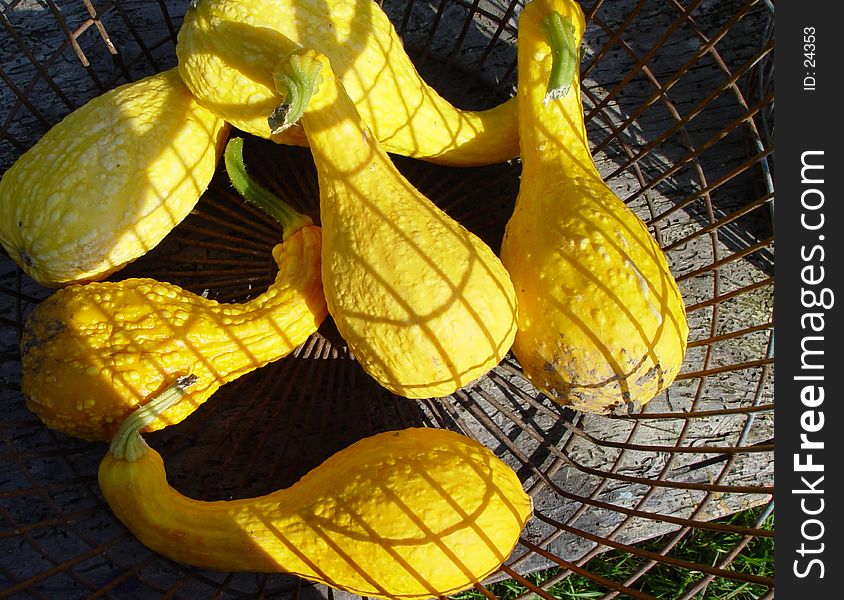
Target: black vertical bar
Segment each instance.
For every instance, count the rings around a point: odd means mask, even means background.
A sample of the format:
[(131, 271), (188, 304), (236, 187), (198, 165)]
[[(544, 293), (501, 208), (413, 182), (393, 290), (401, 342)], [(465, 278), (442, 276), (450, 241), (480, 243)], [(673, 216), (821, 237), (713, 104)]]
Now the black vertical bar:
[(838, 481), (844, 456), (841, 393), (837, 378), (839, 363), (840, 302), (844, 302), (840, 286), (842, 234), (836, 228), (842, 222), (839, 178), (844, 177), (840, 138), (840, 103), (836, 101), (842, 59), (837, 44), (841, 41), (835, 3), (808, 0), (776, 2), (776, 110), (778, 121), (775, 128), (777, 201), (775, 207), (776, 254), (775, 326), (776, 352), (776, 426), (775, 430), (776, 490), (776, 586), (782, 598), (831, 598), (840, 596), (838, 557), (843, 546), (840, 515), (844, 504)]

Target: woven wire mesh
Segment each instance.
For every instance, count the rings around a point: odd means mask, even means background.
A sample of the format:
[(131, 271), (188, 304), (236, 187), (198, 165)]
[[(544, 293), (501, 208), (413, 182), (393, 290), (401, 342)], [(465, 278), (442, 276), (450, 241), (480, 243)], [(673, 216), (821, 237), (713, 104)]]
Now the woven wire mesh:
[[(337, 450), (378, 431), (414, 425), (451, 428), (478, 439), (514, 468), (534, 500), (535, 512), (511, 558), (489, 581), (510, 577), (538, 596), (573, 574), (593, 580), (609, 597), (649, 598), (648, 576), (666, 566), (692, 580), (676, 597), (704, 597), (714, 579), (729, 579), (752, 586), (758, 596), (774, 594), (772, 578), (731, 568), (735, 557), (756, 538), (772, 536), (761, 524), (773, 512), (773, 179), (772, 4), (749, 0), (582, 1), (588, 24), (580, 62), (586, 124), (596, 164), (611, 187), (646, 222), (664, 250), (685, 298), (691, 331), (685, 366), (673, 386), (643, 408), (607, 416), (580, 414), (557, 405), (532, 388), (511, 355), (481, 381), (448, 397), (418, 402), (392, 396), (363, 374), (329, 323), (290, 356), (228, 384), (182, 424), (147, 436), (165, 458), (171, 483), (188, 496), (205, 499), (249, 497), (289, 485)], [(95, 473), (106, 448), (48, 430), (25, 408), (20, 391), (19, 339), (26, 314), (48, 294), (3, 256), (0, 262), (0, 466), (0, 597), (68, 598), (87, 597), (336, 597), (341, 593), (282, 574), (220, 573), (178, 565), (147, 550), (111, 515), (99, 492)], [(174, 46), (187, 1), (3, 0), (0, 13), (0, 173), (63, 116), (105, 90), (175, 65)], [(512, 0), (386, 0), (382, 2), (422, 75), (447, 98), (468, 109), (492, 106), (514, 94), (516, 26), (522, 3)], [(111, 278), (152, 275), (221, 301), (241, 301), (267, 288), (274, 273), (269, 251), (281, 235), (276, 223), (242, 202), (219, 172), (191, 215), (155, 249)], [(395, 158), (400, 170), (424, 193), (497, 250), (518, 189), (520, 163), (458, 169)], [(256, 177), (295, 207), (318, 218), (316, 174), (308, 150), (249, 139), (246, 158)], [(671, 550), (696, 531), (730, 536), (732, 549), (708, 565), (675, 556)], [(591, 559), (610, 549), (628, 553), (636, 568), (618, 580), (594, 572)], [(717, 519), (753, 507), (760, 509), (755, 526), (740, 526)], [(551, 567), (556, 570), (540, 585), (527, 574)], [(658, 547), (637, 544), (660, 535)], [(476, 588), (491, 598), (488, 584)]]

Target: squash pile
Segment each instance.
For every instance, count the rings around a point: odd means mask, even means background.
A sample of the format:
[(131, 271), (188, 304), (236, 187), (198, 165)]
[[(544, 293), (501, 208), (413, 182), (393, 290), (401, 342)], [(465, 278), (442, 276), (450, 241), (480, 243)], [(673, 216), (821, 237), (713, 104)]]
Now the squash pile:
[[(444, 397), (482, 378), (511, 351), (534, 386), (559, 404), (598, 414), (648, 402), (674, 381), (683, 361), (688, 333), (684, 304), (665, 257), (645, 226), (603, 182), (589, 152), (579, 92), (578, 63), (585, 18), (574, 0), (531, 0), (518, 18), (518, 95), (489, 111), (464, 111), (450, 104), (420, 78), (384, 11), (371, 0), (332, 0), (330, 11), (314, 0), (196, 0), (186, 14), (175, 48), (179, 67), (105, 93), (63, 119), (0, 178), (0, 242), (25, 273), (44, 286), (58, 288), (29, 315), (22, 335), (22, 388), (27, 406), (50, 428), (84, 439), (111, 443), (98, 474), (104, 497), (118, 518), (149, 548), (184, 564), (228, 571), (283, 571), (361, 595), (388, 598), (429, 598), (464, 590), (493, 573), (510, 556), (533, 508), (513, 470), (477, 442), (452, 432), (422, 428), (375, 434), (339, 452), (289, 488), (265, 496), (226, 502), (200, 502), (183, 496), (168, 485), (162, 457), (144, 443), (141, 433), (177, 424), (211, 397), (221, 385), (292, 353), (330, 315), (358, 363), (380, 386), (408, 399)], [(154, 278), (105, 279), (155, 246), (189, 213), (206, 188), (221, 156), (233, 185), (242, 196), (278, 219), (285, 232), (272, 252), (279, 272), (266, 292), (243, 304), (220, 304)], [(451, 166), (489, 164), (521, 156), (522, 184), (498, 255), (411, 185), (394, 166), (388, 152)], [(228, 137), (233, 126), (253, 136), (309, 147), (318, 173), (320, 227), (252, 180), (243, 162), (243, 137)], [(103, 220), (93, 229), (83, 216), (92, 214)]]

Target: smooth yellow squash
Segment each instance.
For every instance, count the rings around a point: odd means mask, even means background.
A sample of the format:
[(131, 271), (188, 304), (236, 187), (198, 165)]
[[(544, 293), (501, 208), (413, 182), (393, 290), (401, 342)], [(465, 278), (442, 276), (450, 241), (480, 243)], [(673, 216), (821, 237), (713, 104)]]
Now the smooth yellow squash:
[[(83, 439), (109, 441), (126, 416), (188, 373), (197, 379), (180, 401), (147, 426), (150, 431), (184, 420), (223, 384), (287, 355), (314, 333), (327, 314), (320, 276), (321, 231), (309, 219), (278, 203), (274, 213), (285, 225), (284, 240), (273, 248), (273, 257), (279, 268), (275, 280), (265, 292), (242, 304), (221, 304), (170, 284), (146, 278), (72, 285), (57, 291), (36, 307), (25, 322), (22, 338), (22, 390), (28, 407), (49, 427)], [(226, 160), (231, 175), (242, 157), (239, 146), (232, 144)], [(254, 194), (238, 183), (238, 188)]]
[(335, 77), (326, 56), (314, 50), (298, 50), (281, 62), (276, 84), (287, 100), (270, 120), (282, 129), (300, 118), (310, 143), (318, 175), (323, 243), (322, 275), (328, 307), (340, 333), (363, 368), (383, 386), (404, 397), (419, 398), (447, 395), (472, 382), (497, 365), (510, 348), (515, 332), (515, 292), (505, 268), (486, 244), (440, 210), (401, 175), (358, 114), (355, 106)]
[(272, 80), (272, 69), (280, 58), (297, 47), (314, 48), (325, 54), (366, 123), (387, 151), (451, 165), (491, 164), (511, 159), (519, 153), (516, 106), (514, 99), (486, 111), (460, 110), (444, 99), (419, 76), (386, 14), (373, 0), (332, 0), (329, 4), (318, 0), (198, 0), (187, 13), (179, 32), (177, 50), (181, 75), (200, 103), (244, 131), (279, 142), (303, 145), (307, 143), (299, 127), (273, 134), (265, 118), (281, 101)]
[(154, 248), (191, 211), (211, 180), (229, 128), (223, 120), (198, 105), (174, 69), (123, 85), (96, 97), (60, 121), (14, 163), (0, 181), (0, 241), (12, 259), (34, 280), (48, 287), (60, 287), (71, 283), (102, 279)]
[(507, 559), (531, 513), (531, 502), (513, 471), (485, 447), (466, 437), (447, 430), (420, 428), (390, 431), (365, 438), (333, 455), (294, 484), (264, 496), (226, 501), (202, 502), (183, 496), (168, 484), (162, 457), (147, 445), (137, 431), (154, 416), (149, 412), (169, 396), (178, 396), (190, 381), (184, 381), (127, 419), (101, 463), (98, 476), (103, 495), (115, 514), (145, 546), (179, 563), (223, 571), (286, 572), (366, 597), (420, 599), (441, 596), (463, 590), (493, 573)]
[(512, 351), (535, 386), (559, 402), (584, 411), (602, 413), (624, 404), (645, 404), (675, 379), (683, 360), (688, 332), (684, 304), (664, 255), (643, 222), (606, 186), (595, 166), (588, 147), (578, 77), (578, 49), (585, 24), (579, 5), (569, 0), (532, 0), (520, 15), (518, 33), (518, 99), (523, 171), (515, 210), (506, 227), (501, 256), (513, 280), (519, 303), (518, 331)]

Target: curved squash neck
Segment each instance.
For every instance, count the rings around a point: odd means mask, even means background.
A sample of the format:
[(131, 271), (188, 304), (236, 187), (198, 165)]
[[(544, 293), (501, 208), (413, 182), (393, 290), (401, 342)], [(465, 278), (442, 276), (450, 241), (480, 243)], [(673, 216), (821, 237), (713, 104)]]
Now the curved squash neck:
[(288, 267), (284, 264), (280, 264), (274, 280), (264, 292), (242, 303), (226, 304), (218, 305), (218, 309), (225, 315), (230, 322), (230, 327), (243, 326), (250, 330), (257, 331), (263, 330), (270, 333), (266, 326), (272, 325), (274, 313), (279, 310), (286, 312), (289, 308), (291, 282), (286, 271)]
[(598, 174), (588, 145), (588, 140), (584, 122), (580, 88), (579, 65), (575, 64), (573, 76), (569, 89), (561, 98), (549, 97), (548, 88), (554, 69), (552, 50), (547, 39), (544, 22), (555, 11), (574, 25), (574, 44), (579, 47), (584, 26), (582, 14), (568, 0), (532, 0), (523, 11), (519, 20), (518, 61), (519, 124), (522, 143), (522, 157), (524, 168), (530, 170), (536, 165), (545, 170), (550, 162), (564, 165), (566, 176), (590, 176)]
[[(301, 120), (307, 136), (315, 162), (320, 165), (320, 176), (335, 180), (341, 180), (347, 185), (363, 190), (373, 178), (373, 171), (384, 169), (394, 170), (385, 152), (349, 97), (327, 64), (323, 64), (322, 80), (310, 101)], [(321, 194), (321, 198), (334, 196), (329, 194)], [(377, 196), (368, 198), (372, 201), (378, 201)]]
[[(334, 186), (356, 190), (356, 194), (370, 202), (389, 201), (392, 194), (385, 194), (381, 182), (387, 180), (400, 181), (397, 170), (342, 85), (338, 80), (327, 57), (314, 49), (300, 49), (293, 52), (278, 64), (273, 74), (276, 88), (285, 100), (268, 119), (273, 132), (282, 131), (300, 120), (305, 131), (317, 169), (320, 183), (320, 201), (322, 205), (349, 194), (335, 194), (331, 191)], [(375, 184), (380, 192), (374, 195), (367, 192)], [(344, 203), (347, 207), (354, 203)]]
[(273, 248), (273, 256), (278, 268), (273, 282), (263, 293), (241, 304), (214, 304), (213, 311), (223, 316), (227, 327), (239, 334), (247, 334), (253, 337), (257, 331), (271, 343), (279, 331), (283, 330), (276, 321), (285, 321), (291, 309), (291, 304), (297, 291), (305, 291), (306, 287), (318, 281), (318, 270), (315, 259), (319, 254), (319, 234), (315, 233), (312, 220), (307, 216), (296, 211), (273, 193), (256, 182), (248, 173), (244, 161), (243, 151), (244, 139), (237, 137), (229, 140), (224, 153), (225, 166), (232, 185), (245, 199), (275, 218), (283, 226), (283, 241)]
[(294, 488), (280, 489), (259, 498), (246, 498), (227, 501), (198, 501), (182, 494), (168, 483), (163, 458), (151, 448), (146, 459), (131, 466), (117, 464), (113, 466), (131, 483), (147, 492), (144, 499), (133, 500), (128, 519), (157, 526), (146, 526), (136, 532), (146, 545), (166, 554), (173, 545), (173, 534), (179, 534), (176, 560), (227, 571), (233, 570), (261, 572), (289, 571), (313, 577), (314, 573), (296, 550), (293, 540), (284, 535), (285, 531), (297, 531), (306, 529), (306, 523), (294, 508), (303, 502)]
[(284, 242), (273, 248), (273, 255), (278, 267), (274, 280), (263, 293), (242, 303), (218, 304), (214, 307), (214, 311), (223, 316), (230, 331), (237, 333), (240, 326), (253, 334), (263, 331), (270, 340), (278, 335), (279, 321), (288, 323), (293, 303), (296, 297), (307, 292), (309, 286), (318, 292), (318, 268), (319, 244), (314, 244), (312, 227), (307, 227), (296, 232)]

